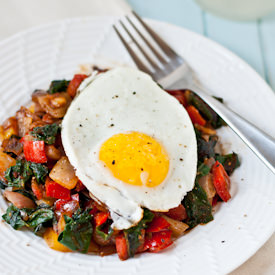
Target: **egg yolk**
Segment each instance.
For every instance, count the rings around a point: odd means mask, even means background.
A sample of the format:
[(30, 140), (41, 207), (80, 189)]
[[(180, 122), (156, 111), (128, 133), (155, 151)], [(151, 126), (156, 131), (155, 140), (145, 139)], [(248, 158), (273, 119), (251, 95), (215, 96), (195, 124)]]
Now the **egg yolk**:
[(168, 154), (160, 143), (153, 138), (145, 134), (138, 132), (130, 132), (128, 133), (122, 133), (114, 135), (104, 142), (101, 147), (99, 153), (99, 158), (111, 171), (116, 178), (126, 183), (139, 186), (154, 187), (162, 183), (168, 173), (169, 167), (169, 161)]

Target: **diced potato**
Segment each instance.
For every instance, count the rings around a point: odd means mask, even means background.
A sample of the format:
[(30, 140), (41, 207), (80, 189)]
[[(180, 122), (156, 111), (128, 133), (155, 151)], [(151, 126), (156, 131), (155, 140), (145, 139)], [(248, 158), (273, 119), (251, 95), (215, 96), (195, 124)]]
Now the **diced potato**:
[(73, 167), (66, 156), (62, 156), (59, 160), (55, 165), (51, 171), (49, 175), (52, 180), (59, 184), (68, 189), (73, 189), (76, 185), (78, 181), (78, 179), (75, 174), (74, 168)]
[(10, 167), (16, 164), (16, 160), (7, 154), (3, 152), (0, 149), (0, 178), (3, 178), (6, 170)]
[(64, 231), (66, 224), (65, 220), (63, 215), (60, 216), (62, 217), (60, 217), (58, 222), (57, 225), (57, 231), (59, 234), (63, 231)]
[(43, 236), (44, 239), (47, 244), (51, 249), (63, 252), (71, 252), (71, 250), (59, 242), (58, 241), (58, 234), (51, 228), (47, 228)]
[(4, 139), (8, 139), (13, 135), (17, 135), (17, 134), (16, 130), (12, 127), (10, 128), (8, 128), (8, 129), (4, 131)]
[(189, 227), (188, 225), (180, 221), (176, 220), (173, 219), (164, 215), (161, 216), (170, 224), (169, 230), (170, 229), (172, 231), (172, 235), (177, 238), (178, 237), (182, 235)]
[[(39, 103), (43, 110), (55, 118), (62, 118), (65, 114), (71, 102), (71, 97), (65, 92), (63, 93), (58, 93), (50, 95), (51, 94), (46, 94), (38, 96), (37, 99)], [(60, 103), (62, 100), (64, 104), (60, 105)], [(59, 102), (59, 106), (57, 108), (57, 106), (58, 101)], [(58, 98), (58, 100), (55, 99)]]
[(19, 136), (23, 137), (30, 129), (30, 127), (34, 120), (34, 114), (26, 108), (22, 106), (16, 113), (16, 115), (19, 131)]

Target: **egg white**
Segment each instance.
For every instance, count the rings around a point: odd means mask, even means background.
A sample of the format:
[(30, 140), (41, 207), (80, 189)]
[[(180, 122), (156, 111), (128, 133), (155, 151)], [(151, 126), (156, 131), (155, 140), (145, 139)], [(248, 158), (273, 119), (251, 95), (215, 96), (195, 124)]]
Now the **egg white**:
[[(62, 140), (65, 151), (71, 163), (75, 167), (77, 175), (94, 197), (106, 204), (109, 209), (114, 222), (113, 227), (117, 229), (125, 229), (135, 225), (142, 217), (143, 213), (142, 206), (155, 211), (167, 211), (172, 208), (178, 206), (187, 192), (193, 189), (197, 164), (197, 147), (194, 129), (188, 114), (178, 100), (166, 93), (154, 82), (150, 76), (136, 69), (120, 67), (98, 75), (80, 94), (71, 104), (62, 122)], [(104, 167), (98, 157), (99, 149), (102, 143), (115, 134), (128, 132), (131, 131), (141, 132), (153, 137), (162, 144), (169, 156), (169, 171), (167, 176), (161, 184), (153, 188), (131, 185), (119, 180), (113, 176), (111, 172)]]

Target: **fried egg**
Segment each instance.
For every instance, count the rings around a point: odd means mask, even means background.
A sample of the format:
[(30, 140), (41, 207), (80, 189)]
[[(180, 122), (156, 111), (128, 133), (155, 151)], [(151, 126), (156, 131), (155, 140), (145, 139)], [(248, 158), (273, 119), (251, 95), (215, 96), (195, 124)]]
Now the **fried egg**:
[(164, 91), (149, 75), (132, 68), (119, 67), (98, 75), (74, 100), (68, 110), (62, 122), (62, 140), (65, 151), (79, 178), (91, 193), (93, 198), (105, 204), (109, 209), (113, 222), (112, 227), (119, 230), (129, 228), (139, 222), (143, 215), (143, 208), (147, 208), (153, 211), (165, 212), (179, 205), (187, 192), (193, 189), (197, 164), (197, 147), (194, 129), (190, 119), (184, 107), (173, 97)]

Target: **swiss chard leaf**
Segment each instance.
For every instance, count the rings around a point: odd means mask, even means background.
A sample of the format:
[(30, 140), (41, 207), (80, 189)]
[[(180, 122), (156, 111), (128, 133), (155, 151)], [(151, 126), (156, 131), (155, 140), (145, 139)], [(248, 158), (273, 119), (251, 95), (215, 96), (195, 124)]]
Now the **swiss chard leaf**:
[(6, 213), (3, 215), (2, 216), (3, 220), (4, 220), (9, 224), (16, 230), (21, 228), (25, 226), (27, 226), (27, 224), (23, 219), (21, 215), (21, 210), (14, 206), (15, 205), (10, 205), (7, 209)]
[(65, 92), (66, 91), (68, 86), (70, 82), (71, 81), (63, 80), (56, 80), (52, 81), (49, 88), (48, 93), (52, 94), (61, 92)]
[(152, 221), (154, 217), (154, 214), (150, 211), (148, 209), (144, 209), (144, 212), (142, 220), (135, 226), (130, 228), (126, 230), (124, 230), (124, 235), (126, 239), (128, 253), (129, 257), (133, 257), (137, 250), (140, 245), (141, 230), (146, 228), (148, 223)]
[(197, 170), (197, 179), (201, 178), (201, 177), (205, 176), (210, 172), (210, 168), (206, 165), (203, 163), (199, 163)]
[(223, 103), (224, 102), (223, 98), (215, 96), (211, 96), (220, 102)]
[(34, 233), (36, 233), (40, 230), (42, 229), (44, 223), (48, 222), (52, 220), (53, 220), (54, 213), (52, 209), (50, 208), (41, 208), (39, 209), (34, 211), (29, 217), (28, 222), (28, 226), (34, 229)]
[(45, 180), (48, 173), (48, 169), (47, 166), (43, 165), (39, 163), (31, 163), (30, 166), (36, 179), (38, 183), (45, 183)]
[(215, 151), (214, 149), (216, 144), (218, 140), (217, 136), (211, 136), (209, 137), (209, 141), (207, 141), (197, 135), (197, 139), (198, 155), (198, 160), (202, 162), (203, 162), (205, 158), (210, 158), (215, 156)]
[(33, 229), (34, 233), (36, 233), (43, 228), (43, 225), (47, 222), (53, 220), (54, 213), (52, 209), (48, 207), (37, 207), (35, 210), (31, 209), (19, 209), (12, 204), (8, 207), (8, 208), (6, 212), (2, 217), (3, 219), (15, 229), (20, 229), (20, 228), (25, 226), (29, 228)]
[(5, 178), (7, 179), (8, 183), (9, 186), (16, 187), (24, 187), (24, 184), (31, 178), (32, 174), (33, 174), (30, 166), (30, 162), (26, 162), (22, 160), (17, 160), (15, 165), (8, 168), (5, 173)]
[(30, 180), (33, 174), (35, 176), (36, 180), (40, 183), (44, 183), (45, 181), (46, 175), (48, 174), (48, 170), (47, 166), (38, 163), (34, 163), (22, 160), (17, 160), (16, 165), (13, 166), (8, 168), (5, 173), (5, 178), (6, 178), (8, 182), (8, 186), (15, 187), (24, 187), (26, 182)]
[(40, 127), (35, 127), (30, 133), (36, 140), (40, 140), (43, 141), (48, 144), (52, 144), (55, 142), (56, 136), (60, 128), (60, 127), (58, 124), (54, 123), (53, 124), (47, 125)]
[(0, 180), (0, 189), (6, 189), (4, 188), (8, 187), (8, 183), (7, 185), (4, 181)]
[(71, 218), (65, 215), (64, 217), (66, 223), (64, 231), (60, 233), (58, 237), (58, 241), (69, 248), (74, 251), (78, 251), (82, 253), (87, 253), (91, 241), (93, 230), (91, 220), (91, 216), (88, 209), (81, 213), (81, 208)]
[(225, 155), (222, 155), (216, 154), (215, 159), (221, 163), (229, 176), (231, 175), (236, 168), (240, 166), (240, 162), (237, 154), (233, 152), (233, 153)]
[(101, 236), (104, 240), (109, 240), (113, 233), (113, 230), (111, 226), (109, 224), (106, 234), (103, 230), (104, 224), (103, 225), (97, 226), (96, 229), (96, 233)]
[(187, 212), (188, 217), (187, 224), (188, 224), (190, 228), (192, 228), (199, 224), (203, 224), (207, 223), (212, 220), (213, 220), (212, 211), (212, 206), (210, 205), (205, 192), (202, 187), (198, 184), (197, 180), (196, 180), (194, 189), (192, 191), (188, 192), (183, 201), (183, 204)]
[(195, 106), (207, 121), (209, 121), (214, 128), (216, 129), (226, 124), (224, 122), (205, 102), (202, 99), (193, 93), (191, 93), (189, 99), (189, 104), (191, 104)]

